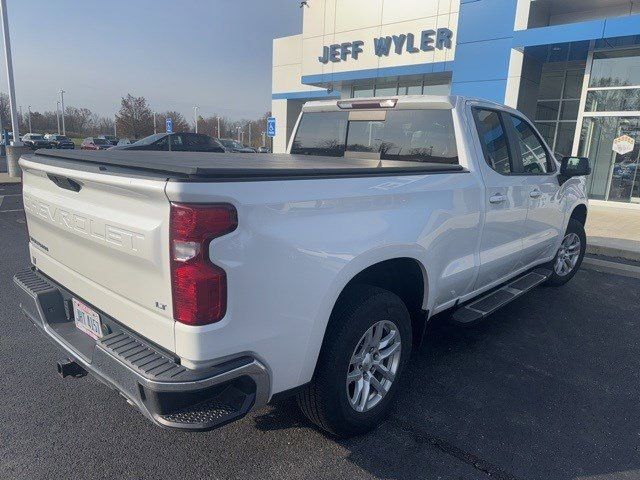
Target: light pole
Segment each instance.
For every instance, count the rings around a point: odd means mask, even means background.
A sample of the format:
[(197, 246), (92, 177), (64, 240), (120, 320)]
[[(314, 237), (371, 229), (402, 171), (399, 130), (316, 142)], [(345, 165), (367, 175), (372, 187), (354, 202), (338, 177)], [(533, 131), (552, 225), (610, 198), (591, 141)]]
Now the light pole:
[(241, 139), (241, 127), (238, 127), (237, 132), (238, 130), (238, 140), (240, 143)]
[(221, 138), (220, 127), (220, 118), (218, 115), (217, 120), (217, 128), (218, 136), (217, 134), (218, 139)]
[(31, 108), (29, 104), (28, 109), (28, 119), (29, 133), (32, 133), (31, 116)]
[(158, 133), (157, 132), (156, 115), (155, 111), (153, 114), (153, 122), (154, 134)]
[(117, 137), (117, 115), (114, 115), (114, 137), (118, 138)]
[(249, 122), (247, 126), (248, 128), (248, 144), (250, 148), (252, 144), (251, 137), (251, 123)]
[(15, 92), (12, 61), (8, 20), (8, 15), (6, 3), (6, 0), (0, 0), (0, 4), (2, 19), (2, 25), (4, 41), (4, 48), (7, 74), (12, 125), (13, 131), (13, 139), (11, 143), (14, 146), (19, 147), (23, 145), (20, 139), (16, 107)]
[(64, 99), (64, 95), (65, 91), (61, 89), (59, 93), (60, 93), (61, 99), (61, 106), (62, 126), (62, 134), (66, 136), (65, 119), (65, 112)]
[(61, 132), (60, 127), (60, 103), (58, 100), (56, 103), (56, 112), (57, 126), (57, 130), (59, 136)]
[(197, 112), (199, 107), (198, 106), (194, 106), (194, 117), (195, 133), (198, 133), (198, 119)]

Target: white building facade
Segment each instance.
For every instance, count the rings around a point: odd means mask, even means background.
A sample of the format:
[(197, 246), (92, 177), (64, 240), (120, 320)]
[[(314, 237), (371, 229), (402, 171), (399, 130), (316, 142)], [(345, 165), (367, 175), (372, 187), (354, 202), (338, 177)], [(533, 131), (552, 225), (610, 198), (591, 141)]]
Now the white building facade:
[(518, 108), (533, 119), (551, 147), (559, 154), (589, 156), (594, 171), (589, 181), (590, 196), (595, 199), (640, 204), (640, 1), (626, 0), (307, 0), (302, 7), (304, 14), (301, 34), (273, 40), (272, 113), (276, 120), (275, 153), (284, 153), (302, 105), (308, 100), (416, 94), (457, 94), (485, 98)]

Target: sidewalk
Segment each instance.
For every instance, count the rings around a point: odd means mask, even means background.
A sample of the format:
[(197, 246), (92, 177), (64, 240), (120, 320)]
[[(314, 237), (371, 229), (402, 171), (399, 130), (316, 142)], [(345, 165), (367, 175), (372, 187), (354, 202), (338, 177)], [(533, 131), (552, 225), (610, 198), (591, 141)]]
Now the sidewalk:
[(10, 177), (7, 172), (0, 172), (0, 184), (10, 184), (19, 183), (21, 182), (21, 178)]
[(586, 229), (588, 240), (587, 253), (636, 261), (640, 261), (640, 206), (625, 204), (616, 204), (612, 202), (590, 202)]

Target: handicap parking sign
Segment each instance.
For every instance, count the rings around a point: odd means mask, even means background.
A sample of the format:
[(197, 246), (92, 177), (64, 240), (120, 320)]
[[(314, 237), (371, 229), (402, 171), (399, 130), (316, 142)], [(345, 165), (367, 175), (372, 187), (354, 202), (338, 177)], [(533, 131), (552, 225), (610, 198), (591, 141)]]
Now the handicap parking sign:
[(172, 120), (171, 118), (167, 118), (166, 121), (166, 133), (170, 134), (173, 133), (173, 125)]
[(274, 137), (276, 134), (276, 119), (273, 117), (269, 117), (267, 120), (267, 135), (270, 137)]

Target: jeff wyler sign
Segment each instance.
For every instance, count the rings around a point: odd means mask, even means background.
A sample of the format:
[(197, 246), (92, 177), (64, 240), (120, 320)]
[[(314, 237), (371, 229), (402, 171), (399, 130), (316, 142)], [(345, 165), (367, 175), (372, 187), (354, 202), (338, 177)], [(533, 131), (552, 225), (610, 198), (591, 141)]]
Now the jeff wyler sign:
[[(439, 28), (436, 30), (424, 30), (417, 36), (412, 33), (403, 34), (374, 38), (373, 40), (374, 54), (380, 57), (388, 56), (390, 52), (395, 52), (396, 54), (425, 52), (432, 51), (436, 49), (451, 49), (453, 33), (449, 28)], [(357, 60), (360, 53), (364, 52), (365, 42), (361, 40), (354, 40), (354, 41), (331, 45), (323, 47), (322, 55), (318, 57), (319, 62), (326, 64), (329, 62), (337, 62), (346, 61), (349, 57), (355, 60)]]

